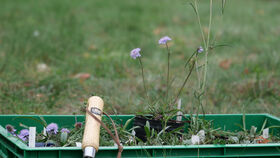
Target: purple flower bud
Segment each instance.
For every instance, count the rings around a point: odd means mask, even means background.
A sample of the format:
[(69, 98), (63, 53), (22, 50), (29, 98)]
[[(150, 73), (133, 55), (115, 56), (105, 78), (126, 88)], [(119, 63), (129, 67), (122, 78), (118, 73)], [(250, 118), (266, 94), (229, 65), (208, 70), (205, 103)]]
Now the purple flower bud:
[(197, 48), (197, 52), (200, 53), (202, 53), (204, 50), (202, 46), (201, 46)]
[(78, 129), (82, 127), (82, 122), (78, 122), (75, 124), (75, 128)]
[(158, 42), (160, 44), (165, 44), (169, 41), (172, 40), (170, 37), (166, 36), (162, 37)]
[(139, 57), (141, 57), (140, 51), (142, 50), (140, 48), (136, 48), (134, 49), (130, 52), (130, 54), (131, 58), (135, 59)]
[(28, 129), (25, 129), (21, 130), (19, 135), (17, 136), (24, 141), (27, 141), (29, 138), (29, 130)]
[(46, 128), (46, 132), (48, 132), (48, 134), (57, 134), (58, 130), (58, 125), (56, 123), (53, 123), (49, 124)]
[(5, 125), (7, 126), (5, 127), (8, 132), (12, 134), (14, 134), (15, 130), (16, 131), (13, 126), (8, 124), (9, 125)]
[(61, 131), (61, 133), (66, 132), (66, 133), (70, 133), (70, 131), (66, 128), (62, 128)]

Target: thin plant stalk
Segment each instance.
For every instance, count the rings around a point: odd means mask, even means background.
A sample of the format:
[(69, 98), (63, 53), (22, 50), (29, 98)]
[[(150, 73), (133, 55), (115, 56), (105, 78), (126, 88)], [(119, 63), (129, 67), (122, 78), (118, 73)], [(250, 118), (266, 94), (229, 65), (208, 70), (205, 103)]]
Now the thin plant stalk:
[(186, 68), (194, 55), (197, 54), (197, 51), (194, 51), (194, 52), (191, 56), (187, 61), (185, 65), (185, 69)]
[(196, 132), (200, 131), (199, 130), (199, 126), (198, 122), (199, 118), (199, 114), (200, 106), (198, 106), (198, 108), (196, 112), (196, 121), (195, 119), (196, 123)]
[(198, 80), (198, 88), (199, 90), (201, 85), (200, 80), (200, 75), (198, 69), (198, 64), (197, 60), (195, 60), (196, 72)]
[(187, 66), (194, 55), (196, 55), (195, 57), (196, 57), (195, 61), (196, 71), (198, 79), (198, 89), (200, 89), (200, 77), (198, 69), (199, 67), (198, 66), (197, 57), (197, 51), (195, 51), (187, 61), (185, 65), (186, 68)]
[[(199, 98), (197, 98), (199, 102), (199, 106), (201, 106), (204, 116), (205, 114), (205, 110), (204, 112), (203, 104), (201, 101), (201, 96), (202, 94), (206, 95), (206, 88), (205, 90), (207, 79), (208, 63), (208, 59), (209, 45), (211, 32), (212, 18), (213, 0), (210, 0), (210, 7), (209, 22), (207, 36), (207, 42), (202, 28), (199, 12), (198, 9), (198, 4), (197, 0), (194, 0), (194, 5), (193, 7), (195, 10), (196, 15), (197, 19), (200, 29), (201, 34), (205, 49), (205, 60), (204, 67), (203, 82), (201, 83), (200, 77), (198, 69), (198, 65), (197, 60), (195, 61), (197, 77), (198, 77), (199, 92), (200, 94)], [(207, 101), (206, 99), (206, 103), (207, 105)], [(199, 107), (198, 108), (199, 110)]]
[(199, 100), (198, 98), (199, 104), (201, 107), (203, 115), (204, 118), (205, 116), (205, 112), (203, 106), (203, 105), (200, 98), (202, 96), (199, 96)]
[(144, 70), (141, 58), (142, 57), (138, 58), (139, 60), (140, 65), (142, 74), (140, 75), (142, 75), (142, 79), (145, 92), (146, 96), (149, 102), (149, 99), (146, 86), (144, 74)]
[(168, 54), (168, 59), (167, 74), (167, 83), (166, 98), (166, 103), (168, 101), (169, 87), (169, 80), (170, 66), (170, 50), (167, 43), (166, 42), (166, 47)]
[(194, 1), (195, 5), (194, 4), (195, 8), (195, 11), (197, 16), (195, 17), (197, 17), (197, 21), (198, 21), (201, 33), (202, 38), (204, 45), (205, 48), (206, 46), (205, 35), (204, 35), (202, 27), (199, 13), (198, 8), (197, 0)]
[(210, 0), (210, 8), (209, 23), (208, 27), (207, 42), (205, 36), (206, 35), (204, 35), (202, 27), (199, 13), (198, 8), (198, 4), (197, 0), (194, 0), (194, 7), (197, 19), (199, 25), (202, 38), (203, 44), (204, 42), (205, 52), (205, 64), (203, 80), (201, 90), (204, 91), (205, 91), (206, 82), (207, 78), (208, 60), (208, 56), (210, 37), (212, 21), (212, 12), (213, 4), (213, 0)]
[(178, 99), (178, 98), (180, 95), (188, 80), (193, 70), (195, 63), (193, 63), (191, 68), (189, 72), (182, 85), (176, 96), (175, 101), (174, 99), (174, 104)]
[(204, 77), (202, 89), (204, 91), (205, 89), (207, 77), (208, 60), (208, 53), (209, 49), (207, 48), (209, 48), (209, 44), (211, 31), (212, 17), (213, 2), (214, 1), (210, 0), (210, 11), (209, 20), (208, 33), (207, 42), (205, 50), (205, 62)]

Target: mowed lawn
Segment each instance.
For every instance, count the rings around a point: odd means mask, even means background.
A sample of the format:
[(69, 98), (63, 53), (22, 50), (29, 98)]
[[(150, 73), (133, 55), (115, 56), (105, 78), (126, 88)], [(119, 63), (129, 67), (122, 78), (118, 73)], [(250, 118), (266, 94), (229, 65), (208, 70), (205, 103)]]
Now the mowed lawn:
[[(192, 8), (187, 0), (82, 0), (23, 0), (0, 0), (0, 114), (81, 114), (80, 109), (89, 96), (96, 95), (103, 96), (105, 103), (105, 111), (112, 113), (130, 114), (143, 111), (145, 106), (144, 95), (138, 62), (130, 58), (129, 54), (131, 50), (138, 47), (142, 48), (144, 68), (150, 94), (162, 94), (166, 89), (165, 80), (167, 61), (166, 50), (158, 45), (158, 39), (168, 34), (173, 40), (170, 44), (172, 53), (171, 58), (171, 75), (174, 80), (173, 88), (169, 90), (176, 93), (185, 75), (183, 67), (186, 60), (198, 46), (202, 45), (200, 31)], [(211, 39), (211, 43), (230, 45), (226, 47), (219, 47), (209, 52), (209, 67), (207, 84), (206, 113), (269, 113), (279, 116), (280, 94), (280, 1), (274, 0), (227, 0), (225, 12), (221, 17), (221, 0), (214, 0), (213, 35)], [(193, 97), (193, 92), (196, 87), (197, 78), (194, 72), (182, 95), (182, 106), (186, 114), (191, 112), (196, 107), (197, 103)], [(209, 5), (207, 0), (201, 0), (199, 7), (204, 31), (207, 32)], [(82, 73), (90, 73), (90, 78), (83, 80), (76, 76)], [(204, 53), (199, 56), (201, 63), (204, 59)]]

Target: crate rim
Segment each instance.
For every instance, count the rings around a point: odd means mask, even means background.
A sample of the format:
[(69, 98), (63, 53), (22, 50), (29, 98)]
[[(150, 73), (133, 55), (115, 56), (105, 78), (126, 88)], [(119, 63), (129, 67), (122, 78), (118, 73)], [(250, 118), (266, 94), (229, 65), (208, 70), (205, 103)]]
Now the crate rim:
[[(48, 115), (42, 114), (37, 115), (35, 114), (1, 114), (0, 117), (3, 116), (46, 116), (50, 117), (61, 116), (86, 116), (84, 115), (64, 115), (58, 114), (60, 115), (52, 114), (54, 115), (46, 114)], [(261, 115), (266, 116), (277, 119), (280, 121), (280, 118), (275, 117), (275, 116), (268, 113), (247, 113), (244, 115)], [(206, 114), (204, 115), (211, 116), (221, 116), (228, 115), (241, 116), (244, 114), (240, 113), (236, 113), (234, 114)], [(112, 116), (127, 116), (131, 117), (132, 116), (137, 116), (133, 114), (115, 114), (113, 115), (109, 115)], [(199, 116), (203, 116), (203, 114), (199, 114)], [(190, 115), (188, 114), (184, 114), (188, 116)], [(193, 114), (193, 116), (196, 116), (196, 114)]]
[[(228, 144), (222, 145), (216, 144), (196, 145), (174, 145), (154, 146), (124, 146), (123, 150), (147, 149), (181, 149), (212, 148), (232, 148), (249, 147), (247, 148), (254, 147), (279, 147), (280, 149), (280, 143), (270, 143), (268, 144)], [(13, 142), (18, 147), (23, 150), (28, 150), (26, 151), (33, 150), (31, 151), (54, 150), (81, 150), (81, 147), (39, 147), (31, 148), (27, 146), (27, 145), (16, 138), (12, 136), (8, 133), (6, 131), (1, 125), (0, 127), (0, 133), (9, 140)], [(272, 119), (280, 121), (280, 119), (270, 114), (266, 113), (252, 113), (250, 114), (245, 114), (245, 116), (261, 115), (264, 116), (268, 117)], [(9, 114), (5, 115), (0, 115), (0, 117), (3, 116), (46, 116), (50, 117), (63, 116), (74, 116), (72, 115), (24, 115)], [(102, 147), (103, 146), (99, 147), (99, 150), (118, 150), (118, 147), (114, 146), (108, 146)], [(228, 115), (241, 116), (244, 114), (205, 114), (208, 116), (223, 116)], [(131, 117), (136, 116), (131, 114), (132, 115), (120, 115), (122, 116), (126, 116)], [(110, 115), (113, 116), (121, 116), (119, 115)], [(199, 114), (199, 116), (203, 116), (203, 114)], [(85, 116), (83, 115), (75, 115), (78, 116)]]

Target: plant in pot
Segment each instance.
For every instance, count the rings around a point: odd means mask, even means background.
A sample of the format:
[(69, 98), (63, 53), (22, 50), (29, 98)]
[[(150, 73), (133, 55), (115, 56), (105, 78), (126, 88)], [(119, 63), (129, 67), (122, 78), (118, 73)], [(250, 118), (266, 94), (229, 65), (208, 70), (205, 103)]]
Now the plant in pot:
[[(165, 87), (166, 87), (165, 94), (160, 96), (156, 98), (151, 97), (149, 93), (145, 78), (143, 62), (142, 59), (143, 55), (140, 48), (133, 49), (130, 53), (131, 58), (138, 60), (139, 64), (141, 68), (141, 74), (145, 95), (146, 105), (147, 111), (143, 113), (136, 116), (134, 122), (134, 127), (140, 127), (135, 129), (136, 135), (139, 138), (144, 141), (146, 141), (147, 135), (147, 129), (145, 132), (145, 126), (148, 124), (149, 127), (157, 132), (163, 131), (169, 132), (179, 128), (183, 129), (183, 126), (194, 120), (190, 119), (183, 119), (186, 121), (182, 121), (182, 116), (184, 116), (181, 110), (181, 102), (180, 97), (193, 72), (195, 71), (197, 76), (197, 89), (194, 90), (193, 95), (198, 104), (196, 107), (196, 119), (199, 120), (198, 116), (200, 109), (204, 115), (205, 114), (203, 106), (205, 97), (207, 79), (208, 63), (208, 55), (209, 51), (216, 47), (223, 46), (218, 44), (214, 41), (209, 42), (211, 38), (212, 12), (213, 7), (212, 0), (210, 0), (210, 7), (209, 24), (207, 28), (207, 33), (202, 28), (201, 22), (198, 9), (198, 2), (199, 1), (195, 0), (190, 3), (195, 13), (200, 30), (202, 39), (203, 46), (193, 49), (194, 50), (190, 57), (185, 60), (186, 61), (184, 66), (185, 70), (183, 73), (185, 73), (183, 80), (176, 92), (172, 93), (169, 91), (172, 85), (170, 73), (170, 63), (171, 51), (169, 43), (172, 39), (167, 36), (165, 36), (159, 39), (158, 44), (162, 45), (166, 48), (167, 54), (167, 65)], [(224, 11), (225, 1), (222, 1), (222, 15)], [(204, 61), (200, 61), (199, 58), (204, 54)], [(195, 132), (196, 133), (200, 132), (198, 128)]]
[(159, 45), (164, 45), (167, 51), (167, 64), (166, 87), (166, 91), (164, 96), (161, 100), (156, 98), (156, 101), (152, 101), (150, 96), (149, 96), (146, 84), (142, 59), (141, 53), (141, 49), (137, 48), (133, 49), (130, 53), (131, 58), (138, 60), (141, 68), (141, 74), (142, 78), (143, 86), (145, 93), (148, 107), (147, 114), (141, 114), (136, 116), (134, 120), (134, 126), (139, 127), (135, 129), (136, 135), (139, 138), (144, 141), (146, 141), (146, 137), (147, 132), (145, 130), (145, 125), (149, 127), (157, 132), (164, 130), (167, 132), (169, 132), (179, 128), (183, 129), (184, 124), (190, 121), (182, 121), (181, 117), (183, 116), (180, 107), (181, 102), (179, 98), (191, 75), (194, 69), (197, 62), (198, 57), (204, 50), (201, 46), (196, 49), (190, 57), (186, 60), (185, 67), (187, 70), (185, 77), (182, 83), (175, 96), (169, 93), (170, 85), (171, 87), (170, 78), (170, 60), (171, 52), (169, 47), (168, 42), (172, 40), (169, 36), (165, 36), (158, 40)]
[[(169, 93), (169, 89), (171, 85), (170, 80), (170, 60), (171, 52), (169, 47), (168, 42), (172, 40), (169, 36), (164, 36), (158, 41), (159, 45), (164, 45), (167, 51), (167, 64), (166, 87), (166, 91), (163, 99), (156, 99), (156, 101), (152, 101), (150, 96), (149, 96), (145, 80), (144, 70), (143, 66), (142, 57), (140, 53), (142, 49), (138, 48), (133, 49), (130, 53), (131, 58), (138, 60), (141, 68), (141, 74), (142, 78), (143, 86), (145, 93), (148, 107), (147, 114), (149, 115), (141, 114), (136, 116), (134, 122), (134, 126), (140, 127), (135, 129), (136, 136), (142, 140), (146, 141), (146, 134), (145, 127), (148, 122), (148, 126), (158, 132), (165, 130), (169, 132), (182, 127), (189, 121), (183, 121), (179, 119), (182, 115), (180, 107), (180, 101), (179, 103), (179, 107), (175, 106), (178, 102), (179, 98), (191, 75), (194, 69), (196, 61), (195, 61), (198, 57), (204, 50), (201, 46), (196, 49), (186, 62), (185, 67), (186, 69), (189, 68), (186, 74), (183, 82), (177, 92), (175, 96)], [(177, 115), (178, 119), (174, 119)]]

